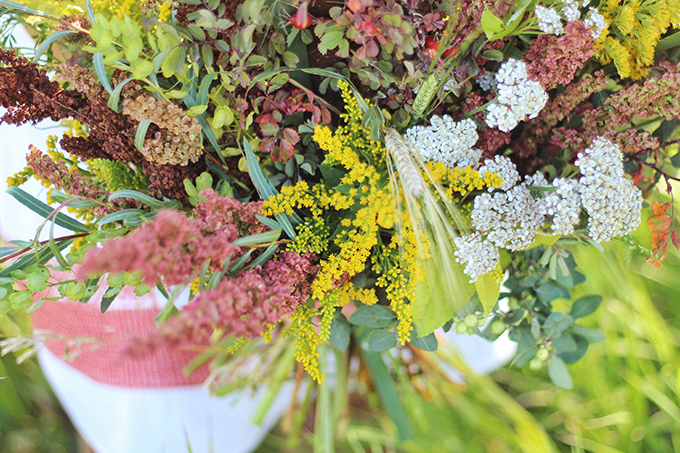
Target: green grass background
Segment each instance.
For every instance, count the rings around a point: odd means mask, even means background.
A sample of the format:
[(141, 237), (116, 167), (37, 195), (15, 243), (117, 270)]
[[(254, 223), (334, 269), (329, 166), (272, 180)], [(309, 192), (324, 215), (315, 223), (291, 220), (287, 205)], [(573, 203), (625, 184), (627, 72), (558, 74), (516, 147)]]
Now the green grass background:
[[(608, 340), (591, 346), (584, 359), (569, 367), (574, 383), (573, 391), (564, 391), (551, 385), (546, 372), (504, 368), (488, 376), (475, 376), (462, 368), (467, 380), (464, 386), (450, 384), (435, 378), (422, 384), (423, 392), (403, 389), (402, 396), (416, 433), (414, 440), (399, 444), (395, 430), (387, 418), (377, 412), (378, 398), (369, 398), (363, 405), (353, 405), (352, 415), (339, 425), (340, 439), (335, 447), (336, 451), (361, 452), (403, 451), (412, 452), (514, 452), (538, 453), (557, 452), (631, 453), (680, 451), (680, 349), (680, 253), (673, 249), (662, 267), (656, 269), (645, 263), (645, 256), (633, 254), (631, 260), (622, 243), (608, 244), (604, 254), (591, 248), (575, 250), (576, 261), (588, 280), (576, 290), (583, 294), (603, 294), (604, 300), (599, 310), (580, 322), (601, 329)], [(0, 452), (78, 452), (75, 432), (33, 361), (17, 365), (12, 356), (4, 356), (0, 365)], [(262, 453), (288, 451), (314, 451), (312, 431), (303, 429), (301, 436), (288, 439), (280, 427), (266, 438), (258, 451)], [(10, 336), (29, 329), (24, 315), (0, 315), (0, 332)], [(644, 220), (637, 233), (639, 240), (649, 242)]]

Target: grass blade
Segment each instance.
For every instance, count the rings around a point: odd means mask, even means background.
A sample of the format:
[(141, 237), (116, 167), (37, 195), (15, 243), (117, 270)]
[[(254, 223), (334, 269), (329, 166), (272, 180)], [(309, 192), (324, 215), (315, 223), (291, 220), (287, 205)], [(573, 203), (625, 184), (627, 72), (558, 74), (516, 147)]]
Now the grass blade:
[[(44, 218), (47, 218), (54, 210), (54, 209), (21, 189), (16, 187), (11, 187), (7, 189), (7, 193), (25, 206), (38, 214)], [(58, 213), (53, 217), (56, 224), (71, 231), (81, 233), (87, 233), (91, 231), (90, 228), (72, 218), (61, 213)]]

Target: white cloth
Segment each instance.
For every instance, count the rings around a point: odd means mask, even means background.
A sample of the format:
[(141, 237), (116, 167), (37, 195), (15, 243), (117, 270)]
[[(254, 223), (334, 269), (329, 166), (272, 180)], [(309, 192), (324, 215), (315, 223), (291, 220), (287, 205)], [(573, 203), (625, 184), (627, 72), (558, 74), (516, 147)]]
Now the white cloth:
[(224, 397), (213, 397), (201, 386), (193, 386), (157, 389), (135, 389), (116, 387), (96, 382), (64, 363), (44, 348), (38, 355), (40, 364), (49, 382), (75, 426), (91, 447), (98, 453), (171, 453), (204, 452), (247, 453), (256, 448), (290, 404), (293, 383), (285, 383), (261, 426), (255, 426), (250, 421), (254, 410), (262, 395), (262, 390), (255, 397), (247, 392), (230, 394)]

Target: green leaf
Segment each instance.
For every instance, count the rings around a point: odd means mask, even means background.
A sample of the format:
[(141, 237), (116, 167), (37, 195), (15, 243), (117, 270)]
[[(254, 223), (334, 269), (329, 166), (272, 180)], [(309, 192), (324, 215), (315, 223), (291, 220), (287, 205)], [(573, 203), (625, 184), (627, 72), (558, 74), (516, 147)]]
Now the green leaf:
[(197, 103), (200, 105), (207, 104), (209, 91), (210, 91), (210, 87), (211, 83), (215, 80), (215, 78), (219, 76), (219, 73), (215, 72), (208, 74), (202, 79), (198, 92), (197, 99)]
[(558, 286), (558, 285), (548, 282), (547, 282), (540, 286), (536, 290), (537, 296), (544, 302), (550, 302), (557, 299), (562, 298), (569, 299), (569, 294), (567, 290)]
[(380, 329), (378, 330), (373, 330), (368, 336), (366, 340), (366, 349), (377, 352), (384, 351), (388, 350), (396, 346), (397, 342), (397, 338), (395, 334), (389, 331)]
[(487, 9), (485, 9), (482, 14), (481, 19), (481, 24), (484, 31), (488, 39), (491, 39), (495, 35), (504, 32), (503, 21), (492, 13)]
[(552, 345), (558, 353), (563, 353), (572, 352), (576, 351), (577, 345), (573, 337), (567, 332), (562, 332), (560, 335), (553, 338), (553, 341)]
[[(0, 272), (0, 278), (6, 277), (16, 270), (23, 270), (37, 263), (43, 265), (54, 256), (49, 246), (43, 246), (37, 253), (37, 257), (35, 252), (30, 253), (22, 257)], [(57, 242), (57, 246), (60, 251), (71, 245), (75, 239), (70, 239), (68, 240)]]
[(397, 428), (399, 437), (402, 441), (411, 439), (413, 436), (408, 417), (403, 407), (398, 394), (392, 377), (384, 362), (380, 353), (372, 352), (363, 350), (362, 354), (370, 372), (372, 377), (372, 382), (376, 389), (383, 407)]
[(144, 143), (146, 134), (149, 127), (151, 123), (150, 120), (142, 119), (139, 124), (136, 132), (135, 139), (135, 147), (140, 151), (142, 150)]
[(186, 113), (188, 117), (194, 117), (198, 116), (202, 114), (206, 111), (208, 106), (204, 104), (205, 105), (197, 105), (190, 108), (188, 110)]
[(233, 245), (240, 246), (270, 243), (276, 241), (280, 237), (282, 230), (278, 228), (278, 230), (271, 231), (243, 237), (236, 239), (233, 243)]
[(153, 62), (147, 60), (143, 60), (140, 64), (136, 66), (133, 72), (133, 77), (138, 80), (144, 79), (154, 72), (154, 66)]
[(504, 61), (504, 57), (503, 52), (496, 50), (488, 50), (484, 52), (480, 55), (484, 58), (495, 61), (499, 61), (500, 62)]
[(113, 91), (110, 82), (106, 73), (106, 70), (103, 61), (103, 55), (100, 51), (93, 56), (93, 62), (96, 74), (100, 82), (110, 95)]
[[(262, 199), (266, 201), (271, 197), (278, 193), (274, 187), (264, 175), (260, 167), (249, 143), (247, 139), (244, 139), (244, 148), (245, 156), (251, 178)], [(293, 226), (293, 222), (296, 226), (298, 223), (295, 218), (284, 213), (274, 216), (290, 239), (294, 239), (296, 236)]]
[(90, 0), (86, 0), (86, 9), (87, 15), (89, 20), (92, 25), (96, 23), (95, 14), (93, 8), (92, 8)]
[(119, 286), (115, 287), (109, 287), (102, 298), (100, 306), (100, 310), (102, 314), (106, 312), (112, 303), (116, 298), (121, 290), (122, 290), (123, 286)]
[(349, 322), (355, 325), (363, 326), (378, 329), (391, 327), (395, 321), (395, 315), (390, 310), (383, 306), (379, 305), (366, 305), (358, 308), (352, 315), (349, 320)]
[(0, 0), (0, 5), (10, 9), (19, 11), (38, 16), (55, 18), (57, 17), (45, 12), (34, 9), (8, 0)]
[(590, 296), (586, 296), (579, 299), (573, 304), (570, 314), (572, 318), (577, 319), (591, 314), (597, 310), (603, 299), (601, 295), (592, 295)]
[(339, 311), (336, 313), (332, 322), (329, 340), (332, 346), (341, 351), (345, 351), (349, 344), (351, 327), (345, 316)]
[(252, 262), (248, 264), (245, 269), (249, 269), (254, 267), (263, 265), (274, 255), (278, 248), (280, 244), (272, 243), (265, 251), (255, 258)]
[(479, 299), (483, 306), (485, 315), (489, 314), (498, 300), (500, 293), (501, 282), (496, 280), (496, 276), (492, 276), (490, 272), (481, 276), (479, 276), (475, 282), (475, 286)]
[(119, 109), (119, 105), (118, 105), (121, 92), (125, 85), (132, 80), (134, 80), (131, 76), (117, 85), (113, 91), (109, 99), (108, 104), (109, 108), (115, 111), (120, 113)]
[(64, 36), (75, 33), (74, 31), (70, 30), (63, 30), (51, 34), (50, 36), (46, 38), (36, 50), (34, 56), (33, 60), (36, 64), (41, 57), (51, 46), (55, 41)]
[(256, 216), (256, 217), (259, 221), (273, 230), (281, 229), (281, 225), (276, 221), (262, 216)]
[(598, 343), (603, 341), (606, 339), (605, 335), (595, 329), (577, 325), (573, 325), (570, 330), (574, 335), (579, 336), (585, 339), (589, 343)]
[(589, 346), (589, 342), (581, 336), (575, 335), (572, 337), (575, 342), (576, 346), (575, 350), (568, 352), (558, 352), (558, 356), (567, 364), (572, 364), (578, 361), (584, 356), (587, 351)]
[[(44, 218), (46, 218), (53, 213), (54, 209), (21, 189), (16, 187), (9, 187), (6, 192), (22, 204), (34, 212), (35, 212)], [(91, 231), (91, 229), (83, 224), (62, 213), (57, 213), (53, 218), (56, 224), (71, 231), (81, 233), (86, 233)]]
[(438, 349), (438, 342), (433, 332), (429, 334), (423, 337), (411, 338), (410, 342), (412, 345), (422, 350), (433, 352)]
[(156, 210), (163, 208), (175, 209), (179, 207), (177, 200), (167, 201), (161, 201), (154, 198), (141, 192), (129, 189), (124, 189), (112, 193), (109, 197), (109, 202), (119, 198), (131, 198), (141, 202)]
[(563, 361), (558, 357), (554, 357), (550, 360), (549, 369), (549, 374), (552, 381), (557, 387), (568, 390), (572, 389), (573, 385), (570, 375)]
[(543, 324), (543, 328), (547, 331), (546, 336), (550, 338), (553, 338), (558, 336), (573, 323), (573, 318), (570, 316), (562, 312), (553, 312), (548, 317)]
[(118, 211), (108, 215), (101, 219), (97, 224), (99, 228), (107, 224), (132, 218), (139, 218), (147, 213), (146, 211), (139, 209), (123, 209), (125, 210)]

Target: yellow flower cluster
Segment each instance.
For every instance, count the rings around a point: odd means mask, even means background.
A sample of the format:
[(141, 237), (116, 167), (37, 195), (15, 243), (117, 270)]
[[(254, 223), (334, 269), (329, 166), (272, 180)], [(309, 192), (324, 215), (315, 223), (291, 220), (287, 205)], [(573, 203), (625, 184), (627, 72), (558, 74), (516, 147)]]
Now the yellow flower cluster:
[(468, 166), (463, 168), (457, 167), (452, 170), (441, 162), (427, 162), (426, 165), (429, 173), (434, 182), (445, 187), (449, 197), (452, 201), (457, 193), (461, 198), (476, 190), (482, 190), (486, 188), (499, 188), (502, 184), (504, 180), (495, 173), (486, 172), (483, 176), (471, 166)]
[(314, 379), (318, 382), (322, 382), (324, 378), (319, 369), (318, 356), (319, 358), (318, 347), (323, 341), (314, 328), (313, 319), (317, 311), (304, 305), (298, 305), (294, 312), (289, 317), (291, 322), (290, 326), (285, 329), (282, 335), (286, 337), (293, 335), (297, 336), (295, 344), (295, 357), (298, 362), (302, 363), (305, 369), (310, 375)]
[(680, 0), (604, 0), (599, 8), (608, 26), (596, 42), (597, 56), (600, 61), (605, 64), (613, 62), (622, 78), (630, 77), (634, 79), (639, 79), (647, 75), (654, 61), (654, 54), (656, 46), (661, 37), (671, 25), (677, 29), (680, 25)]

